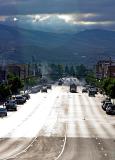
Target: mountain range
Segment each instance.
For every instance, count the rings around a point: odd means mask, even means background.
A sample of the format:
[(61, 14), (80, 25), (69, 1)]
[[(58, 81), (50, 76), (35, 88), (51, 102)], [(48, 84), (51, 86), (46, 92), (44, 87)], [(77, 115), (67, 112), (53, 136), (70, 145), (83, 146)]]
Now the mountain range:
[(3, 63), (3, 61), (7, 63), (28, 63), (32, 62), (33, 58), (31, 57), (34, 57), (34, 61), (38, 62), (63, 63), (78, 64), (93, 65), (95, 64), (97, 60), (110, 57), (111, 56), (114, 60), (115, 58), (115, 32), (113, 31), (98, 29), (87, 30), (79, 32), (74, 34), (68, 33), (64, 33), (62, 34), (39, 31), (33, 30), (28, 30), (16, 27), (7, 26), (7, 25), (0, 24), (0, 63)]

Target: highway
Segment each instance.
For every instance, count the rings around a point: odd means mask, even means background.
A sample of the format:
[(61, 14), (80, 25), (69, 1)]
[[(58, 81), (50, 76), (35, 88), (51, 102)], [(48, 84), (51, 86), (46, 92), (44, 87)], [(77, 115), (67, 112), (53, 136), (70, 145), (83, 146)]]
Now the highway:
[(99, 94), (95, 97), (88, 97), (87, 93), (82, 94), (80, 89), (78, 93), (79, 94), (70, 94), (70, 92), (68, 96), (69, 101), (68, 104), (69, 104), (68, 108), (67, 129), (66, 134), (67, 132), (67, 139), (63, 154), (62, 155), (59, 159), (60, 160), (106, 160), (104, 159), (110, 160), (114, 160), (115, 158), (115, 154), (114, 150), (115, 146), (115, 117), (109, 116), (105, 114), (101, 107), (101, 98), (102, 98)]
[[(54, 85), (52, 90), (48, 90), (48, 93), (41, 93), (31, 94), (31, 99), (23, 105), (19, 106), (17, 112), (9, 112), (7, 117), (0, 119), (0, 160), (10, 159), (15, 159), (20, 160), (24, 159), (29, 160), (29, 159), (34, 160), (56, 160), (57, 156), (59, 160), (115, 160), (115, 151), (114, 153), (115, 145), (115, 116), (106, 115), (106, 113), (102, 110), (101, 105), (101, 101), (103, 98), (103, 96), (99, 94), (94, 97), (89, 97), (87, 93), (82, 93), (82, 87), (78, 85), (78, 93), (69, 93), (69, 86), (60, 86)], [(25, 150), (31, 143), (35, 138), (36, 140), (29, 148)]]

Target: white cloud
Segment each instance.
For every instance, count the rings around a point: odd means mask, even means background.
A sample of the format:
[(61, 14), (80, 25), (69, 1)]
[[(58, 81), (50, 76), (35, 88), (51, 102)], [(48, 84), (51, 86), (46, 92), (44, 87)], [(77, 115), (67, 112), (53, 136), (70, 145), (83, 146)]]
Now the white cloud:
[(62, 19), (67, 23), (71, 23), (73, 20), (73, 16), (68, 14), (61, 14), (56, 16), (60, 19)]
[[(52, 32), (56, 32), (61, 31), (68, 32), (70, 31), (77, 32), (81, 30), (89, 29), (94, 28), (101, 28), (112, 30), (110, 29), (115, 30), (115, 21), (107, 19), (101, 20), (99, 14), (89, 13), (76, 13), (72, 14), (41, 14), (25, 15), (1, 16), (0, 15), (0, 19), (1, 23), (5, 23), (5, 20), (7, 24), (15, 25), (15, 24), (20, 26), (24, 28), (30, 29), (41, 30), (48, 30)], [(12, 23), (15, 22), (17, 23)]]
[(84, 22), (86, 18), (96, 17), (95, 16), (97, 15), (90, 13), (81, 13), (83, 14), (79, 13), (75, 13), (77, 14), (60, 14), (56, 16), (61, 19), (62, 19), (67, 23), (73, 24), (77, 24), (81, 22), (82, 24), (83, 20)]
[(30, 18), (31, 21), (35, 23), (35, 22), (39, 22), (47, 20), (49, 18), (50, 18), (51, 15), (45, 14), (37, 14), (33, 15), (29, 15), (25, 17)]
[(90, 25), (88, 26), (95, 25), (105, 25), (103, 26), (107, 25), (105, 26), (110, 25), (115, 23), (115, 22), (108, 21), (96, 22), (98, 21), (93, 22), (95, 21), (91, 22), (93, 21), (80, 21), (76, 24), (84, 25), (85, 26)]

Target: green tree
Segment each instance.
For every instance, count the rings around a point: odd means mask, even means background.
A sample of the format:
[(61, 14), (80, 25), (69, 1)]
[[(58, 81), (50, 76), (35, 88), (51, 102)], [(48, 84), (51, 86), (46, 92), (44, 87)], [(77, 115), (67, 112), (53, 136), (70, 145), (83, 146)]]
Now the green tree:
[(64, 66), (62, 64), (58, 64), (58, 66), (57, 67), (59, 76), (62, 76), (64, 72)]
[(17, 94), (19, 91), (20, 88), (21, 90), (24, 86), (23, 82), (19, 79), (20, 78), (13, 75), (12, 76), (11, 74), (7, 76), (8, 82), (8, 86), (9, 86), (12, 93), (13, 94)]
[(82, 64), (77, 66), (76, 67), (76, 75), (77, 77), (81, 77), (81, 78), (86, 76), (87, 75), (87, 71), (86, 67)]
[(111, 82), (110, 78), (106, 78), (102, 80), (102, 87), (107, 95), (108, 92), (108, 87)]
[(64, 71), (66, 75), (69, 75), (70, 73), (69, 66), (67, 64), (65, 67), (65, 71)]
[(71, 76), (75, 76), (75, 70), (73, 64), (70, 68), (70, 74)]
[(27, 78), (24, 83), (25, 83), (25, 86), (30, 87), (37, 85), (40, 80), (40, 78), (34, 77), (29, 77), (31, 78)]
[(91, 71), (86, 75), (85, 79), (88, 84), (95, 85), (97, 80), (96, 79), (95, 75), (93, 71)]
[(11, 95), (11, 91), (9, 86), (4, 84), (1, 84), (0, 87), (0, 99), (4, 101)]
[(112, 84), (108, 85), (108, 94), (111, 98), (115, 98), (115, 82), (114, 84), (110, 83)]
[(102, 87), (107, 95), (111, 97), (111, 98), (115, 98), (115, 79), (109, 78), (107, 78), (103, 80), (102, 83)]
[(50, 70), (49, 75), (50, 73), (50, 78), (53, 80), (57, 80), (58, 78), (58, 69), (56, 64), (50, 64), (49, 66)]

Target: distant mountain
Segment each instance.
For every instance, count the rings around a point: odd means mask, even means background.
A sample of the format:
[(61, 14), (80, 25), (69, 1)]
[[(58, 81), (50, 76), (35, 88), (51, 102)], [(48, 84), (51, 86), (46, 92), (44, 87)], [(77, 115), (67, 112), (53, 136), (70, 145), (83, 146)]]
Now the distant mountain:
[(74, 35), (73, 36), (67, 43), (60, 48), (60, 51), (61, 53), (66, 52), (66, 54), (71, 55), (72, 58), (73, 56), (75, 60), (79, 62), (82, 63), (80, 62), (87, 64), (93, 64), (98, 60), (103, 58), (107, 58), (110, 56), (115, 59), (115, 33), (114, 31), (102, 30), (96, 29), (92, 29), (94, 30), (86, 30), (78, 33)]
[(92, 65), (100, 58), (108, 57), (110, 56), (114, 58), (115, 58), (115, 33), (114, 31), (100, 30), (99, 29), (87, 30), (77, 33), (73, 35), (69, 34), (59, 34), (46, 32), (29, 30), (23, 29), (16, 27), (12, 27), (4, 25), (0, 25), (0, 64), (5, 59), (7, 63), (14, 62), (23, 63), (27, 63), (31, 61), (33, 56), (35, 57), (36, 61), (55, 62), (60, 63), (83, 63), (87, 65)]
[(35, 45), (43, 47), (44, 47), (46, 44), (48, 48), (49, 47), (53, 48), (58, 46), (66, 42), (66, 40), (69, 34), (59, 34), (47, 32), (38, 31), (22, 29), (22, 28), (8, 26), (4, 25), (0, 25), (0, 42), (4, 43), (7, 42), (12, 43), (9, 41), (12, 41), (17, 47), (20, 43), (20, 45)]

